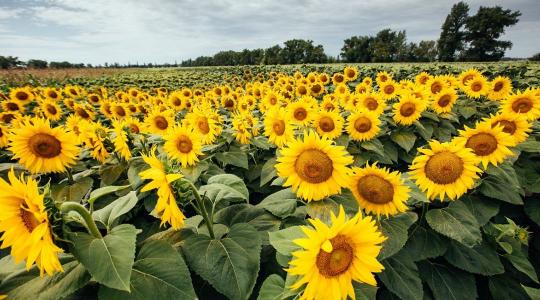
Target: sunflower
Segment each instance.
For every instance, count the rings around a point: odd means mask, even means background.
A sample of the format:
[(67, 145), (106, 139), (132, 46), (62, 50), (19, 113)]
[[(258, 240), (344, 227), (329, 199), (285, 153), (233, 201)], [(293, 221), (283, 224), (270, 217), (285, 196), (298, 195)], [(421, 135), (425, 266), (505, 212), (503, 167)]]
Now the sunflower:
[(160, 134), (165, 134), (169, 128), (173, 127), (175, 123), (171, 111), (160, 111), (157, 107), (151, 112), (149, 113), (144, 122), (146, 127), (146, 129), (149, 133)]
[(337, 218), (331, 211), (331, 227), (318, 219), (309, 219), (314, 228), (301, 226), (305, 237), (292, 241), (302, 248), (292, 253), (293, 259), (289, 262), (290, 267), (286, 270), (289, 274), (299, 276), (298, 280), (290, 287), (298, 289), (305, 285), (305, 289), (299, 299), (307, 300), (337, 300), (350, 298), (355, 299), (355, 292), (352, 284), (352, 280), (376, 286), (377, 283), (373, 273), (379, 273), (384, 269), (383, 265), (376, 259), (382, 247), (381, 245), (386, 239), (379, 230), (374, 220), (370, 216), (362, 217), (360, 212), (350, 219), (345, 215), (344, 208), (340, 206)]
[(313, 115), (313, 110), (311, 105), (300, 99), (300, 100), (290, 104), (287, 108), (290, 122), (292, 122), (299, 125), (306, 126), (312, 121)]
[(76, 163), (77, 157), (79, 153), (79, 149), (76, 136), (69, 132), (65, 132), (63, 128), (59, 127), (51, 128), (49, 121), (39, 118), (34, 118), (29, 122), (24, 122), (19, 128), (14, 129), (10, 137), (10, 145), (9, 149), (13, 154), (13, 158), (18, 160), (25, 168), (33, 173), (63, 172), (69, 167)]
[(323, 84), (318, 82), (312, 83), (314, 84), (309, 85), (310, 95), (314, 96), (315, 97), (325, 93), (325, 89)]
[(109, 100), (104, 100), (101, 102), (100, 109), (101, 112), (105, 117), (110, 118), (113, 116), (112, 107), (112, 102)]
[(418, 85), (426, 85), (426, 84), (433, 76), (428, 73), (424, 71), (415, 76), (415, 83)]
[(501, 126), (492, 127), (491, 124), (484, 122), (479, 122), (475, 128), (469, 128), (465, 125), (465, 130), (460, 130), (460, 136), (454, 138), (456, 143), (468, 148), (472, 149), (474, 154), (479, 158), (484, 168), (490, 163), (496, 166), (509, 156), (513, 155), (513, 152), (508, 148), (514, 145), (514, 141), (511, 135), (504, 132)]
[(260, 104), (261, 108), (261, 111), (265, 111), (274, 107), (278, 107), (280, 106), (282, 101), (283, 101), (283, 96), (276, 92), (271, 91), (267, 93), (266, 94)]
[(457, 100), (458, 96), (455, 90), (450, 88), (445, 88), (435, 95), (433, 100), (430, 104), (432, 110), (438, 114), (442, 114), (451, 112), (453, 106)]
[(444, 89), (449, 87), (443, 78), (439, 76), (436, 76), (432, 77), (427, 81), (425, 85), (426, 89), (432, 96), (436, 95), (442, 91)]
[(17, 101), (22, 104), (26, 104), (30, 103), (36, 98), (29, 87), (18, 87), (20, 88), (15, 88), (10, 91), (10, 99), (14, 101)]
[(26, 269), (29, 270), (35, 262), (40, 271), (40, 276), (43, 276), (46, 272), (49, 276), (58, 271), (62, 273), (63, 269), (58, 258), (58, 254), (64, 251), (54, 244), (51, 227), (44, 203), (44, 195), (39, 193), (38, 184), (32, 177), (24, 178), (23, 176), (17, 178), (13, 169), (8, 173), (9, 183), (0, 178), (0, 213), (0, 230), (2, 243), (0, 248), (4, 248), (11, 247), (11, 254), (15, 259), (16, 263), (26, 259)]
[(125, 124), (130, 132), (134, 134), (139, 134), (140, 133), (142, 129), (142, 125), (140, 121), (137, 119), (132, 117), (128, 117), (124, 119), (123, 120), (124, 124)]
[(389, 73), (385, 71), (381, 71), (376, 74), (376, 79), (377, 85), (381, 86), (382, 84), (387, 82), (389, 81), (393, 81), (392, 77)]
[(62, 99), (62, 95), (61, 91), (60, 91), (55, 88), (54, 88), (49, 87), (45, 88), (43, 92), (43, 96), (47, 99), (54, 101), (58, 101)]
[(112, 103), (110, 106), (110, 108), (111, 116), (117, 119), (122, 119), (126, 117), (130, 116), (131, 112), (127, 107), (127, 105), (123, 103), (118, 102), (116, 103)]
[(388, 100), (393, 98), (397, 96), (399, 91), (398, 85), (395, 81), (391, 80), (386, 80), (388, 81), (382, 82), (379, 86), (379, 92), (383, 99)]
[(473, 69), (470, 69), (461, 73), (458, 78), (458, 82), (459, 86), (462, 90), (464, 90), (469, 81), (477, 77), (481, 77), (482, 76), (481, 72), (476, 69), (472, 68)]
[(507, 114), (498, 114), (485, 120), (491, 124), (491, 127), (502, 126), (502, 131), (512, 136), (514, 141), (513, 145), (517, 145), (517, 144), (525, 141), (529, 135), (532, 130), (532, 124), (527, 121), (524, 117)]
[(387, 216), (394, 215), (407, 210), (405, 203), (408, 199), (410, 190), (404, 183), (398, 171), (392, 172), (385, 168), (379, 168), (375, 165), (368, 165), (362, 169), (356, 167), (352, 169), (353, 174), (350, 178), (350, 182), (349, 187), (359, 204), (367, 213), (374, 214), (378, 216), (383, 215)]
[(318, 113), (314, 115), (313, 121), (313, 125), (319, 134), (321, 136), (326, 137), (333, 140), (341, 136), (344, 124), (344, 120), (340, 113), (336, 111), (327, 111), (323, 110)]
[(115, 148), (115, 152), (119, 154), (123, 159), (128, 160), (132, 157), (129, 145), (128, 144), (128, 138), (127, 134), (124, 130), (125, 123), (119, 120), (115, 120), (112, 122), (114, 135), (113, 143)]
[(139, 173), (139, 176), (144, 180), (151, 180), (151, 182), (145, 185), (141, 190), (141, 192), (151, 191), (149, 190), (157, 189), (157, 193), (158, 199), (154, 211), (161, 218), (161, 226), (168, 222), (174, 230), (178, 230), (183, 226), (185, 217), (181, 210), (178, 207), (171, 184), (175, 181), (184, 177), (180, 174), (167, 174), (165, 167), (161, 161), (156, 157), (154, 148), (148, 156), (143, 154), (142, 156), (144, 161), (150, 166), (150, 168)]
[(269, 141), (275, 145), (280, 148), (284, 146), (291, 141), (294, 140), (294, 131), (295, 127), (292, 123), (288, 122), (286, 111), (284, 108), (273, 108), (266, 113), (263, 124), (264, 124), (265, 131), (264, 134), (269, 137)]
[(47, 99), (42, 101), (40, 106), (41, 110), (47, 119), (51, 120), (52, 121), (57, 121), (61, 119), (63, 113), (61, 108), (56, 102), (52, 100)]
[(484, 76), (477, 76), (472, 79), (471, 79), (464, 85), (462, 89), (466, 93), (468, 97), (473, 98), (480, 98), (481, 96), (485, 96), (488, 94), (489, 90), (489, 84), (487, 80)]
[(201, 151), (202, 145), (197, 135), (187, 128), (179, 126), (173, 128), (165, 135), (164, 140), (165, 140), (164, 149), (168, 156), (169, 157), (181, 163), (183, 168), (195, 165), (199, 160), (198, 156), (203, 154)]
[(512, 82), (509, 77), (498, 76), (490, 82), (490, 88), (488, 94), (488, 99), (496, 101), (506, 99), (510, 94), (512, 91)]
[(358, 72), (357, 68), (350, 66), (346, 67), (345, 66), (343, 73), (347, 82), (355, 81), (358, 77), (359, 72)]
[(318, 134), (314, 132), (305, 132), (302, 140), (298, 139), (290, 142), (286, 147), (281, 150), (281, 155), (277, 160), (278, 162), (275, 167), (279, 176), (286, 178), (284, 186), (292, 186), (293, 191), (299, 196), (309, 201), (316, 200), (320, 200), (328, 196), (340, 193), (342, 187), (347, 185), (347, 177), (349, 170), (347, 167), (353, 160), (344, 147), (334, 145), (331, 140), (324, 138), (320, 138)]
[(380, 127), (381, 122), (376, 114), (361, 110), (351, 114), (347, 119), (347, 124), (346, 129), (351, 139), (358, 141), (365, 141), (373, 139), (380, 131)]
[(110, 155), (105, 146), (107, 136), (108, 128), (104, 127), (104, 126), (97, 122), (90, 122), (82, 120), (82, 122), (78, 124), (78, 129), (80, 132), (79, 139), (90, 151), (91, 156), (98, 161), (103, 164), (107, 159)]
[(95, 114), (92, 107), (87, 104), (88, 105), (84, 105), (77, 103), (76, 102), (73, 108), (74, 109), (74, 113), (82, 119), (87, 120), (94, 120), (95, 116)]
[(66, 95), (67, 96), (73, 98), (79, 97), (81, 95), (81, 91), (79, 87), (70, 85), (69, 85), (64, 88), (64, 92)]
[(318, 78), (320, 82), (324, 85), (325, 85), (329, 84), (330, 80), (330, 78), (328, 74), (326, 73), (321, 73)]
[(329, 95), (331, 94), (323, 96), (323, 100), (320, 105), (321, 109), (323, 109), (327, 111), (339, 110), (340, 106), (338, 101), (336, 100), (334, 95)]
[(359, 97), (358, 105), (357, 106), (362, 109), (364, 109), (374, 114), (379, 115), (384, 111), (386, 104), (385, 100), (382, 98), (380, 94), (376, 93), (367, 93), (365, 94), (360, 94)]
[(1, 125), (0, 126), (0, 149), (5, 148), (8, 144), (9, 140), (8, 139), (9, 131), (8, 127)]
[(368, 93), (372, 91), (372, 87), (363, 83), (358, 83), (355, 88), (355, 92), (358, 94), (363, 94)]
[(235, 138), (239, 143), (244, 145), (249, 144), (251, 139), (253, 136), (248, 125), (244, 122), (233, 122), (232, 130), (233, 129), (235, 133)]
[(344, 83), (345, 83), (345, 76), (341, 73), (334, 73), (332, 77), (332, 81), (334, 85), (338, 85)]
[(185, 119), (188, 124), (199, 136), (203, 145), (207, 145), (211, 144), (215, 141), (218, 134), (219, 129), (219, 125), (217, 124), (216, 120), (208, 116), (208, 113), (203, 110), (197, 109), (191, 113), (187, 115)]
[(401, 97), (400, 101), (393, 105), (394, 113), (393, 118), (396, 123), (407, 126), (412, 124), (420, 118), (421, 114), (426, 108), (426, 104), (424, 101), (420, 100), (410, 93)]
[(453, 143), (441, 143), (433, 139), (429, 144), (430, 149), (421, 148), (417, 150), (421, 153), (415, 157), (411, 165), (409, 174), (419, 188), (426, 193), (428, 197), (432, 200), (438, 197), (442, 202), (446, 194), (452, 201), (460, 197), (475, 185), (475, 179), (479, 178), (481, 171), (477, 166), (479, 160), (469, 148)]
[(18, 112), (22, 112), (24, 111), (24, 107), (23, 103), (17, 100), (6, 100), (1, 102), (1, 106), (3, 110), (3, 111), (8, 112), (16, 113)]
[(540, 117), (540, 95), (535, 94), (535, 90), (529, 89), (522, 92), (518, 91), (517, 93), (510, 95), (507, 99), (503, 101), (503, 104), (501, 108), (501, 113), (525, 117), (528, 121), (534, 121)]

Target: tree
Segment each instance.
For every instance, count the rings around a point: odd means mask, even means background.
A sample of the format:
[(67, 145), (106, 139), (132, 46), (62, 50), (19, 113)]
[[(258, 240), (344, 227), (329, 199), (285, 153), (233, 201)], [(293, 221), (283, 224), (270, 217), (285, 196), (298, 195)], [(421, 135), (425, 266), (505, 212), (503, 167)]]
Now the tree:
[(529, 60), (534, 61), (540, 61), (540, 52), (536, 53), (536, 54), (529, 58)]
[(354, 36), (344, 40), (344, 44), (341, 50), (340, 56), (347, 62), (370, 62), (372, 59), (372, 54), (371, 49), (374, 38), (369, 36)]
[(407, 53), (406, 36), (406, 31), (393, 31), (390, 29), (385, 29), (378, 32), (372, 43), (371, 52), (373, 56), (372, 59), (373, 62), (386, 62), (401, 61), (406, 60)]
[(27, 62), (27, 66), (28, 68), (43, 69), (47, 68), (48, 65), (47, 61), (36, 59), (32, 59)]
[(469, 47), (464, 54), (464, 59), (471, 61), (488, 61), (499, 60), (503, 57), (506, 50), (512, 47), (511, 41), (504, 41), (498, 40), (505, 31), (506, 27), (514, 25), (519, 21), (518, 17), (521, 16), (521, 12), (517, 11), (506, 10), (499, 6), (491, 7), (481, 7), (478, 10), (477, 14), (467, 19), (466, 26), (465, 40), (470, 43)]
[(5, 57), (4, 56), (0, 56), (0, 69), (6, 69), (15, 68), (23, 65), (23, 64), (18, 58), (18, 57), (9, 56)]
[(463, 2), (459, 2), (454, 5), (442, 26), (442, 31), (438, 43), (439, 60), (444, 61), (455, 61), (457, 53), (464, 50), (464, 38), (465, 34), (463, 29), (468, 19), (469, 5)]
[(414, 48), (413, 54), (415, 61), (422, 62), (431, 62), (436, 60), (438, 55), (437, 43), (435, 41), (431, 40), (423, 40), (425, 41), (420, 41), (418, 45)]
[(283, 63), (287, 64), (310, 63), (320, 63), (326, 61), (326, 56), (324, 53), (324, 49), (322, 45), (313, 45), (313, 40), (292, 39), (294, 40), (289, 40), (284, 43), (284, 47), (280, 53), (281, 59)]
[(279, 45), (275, 45), (264, 50), (264, 64), (269, 65), (275, 65), (280, 64), (282, 63), (281, 58), (281, 53), (282, 49)]

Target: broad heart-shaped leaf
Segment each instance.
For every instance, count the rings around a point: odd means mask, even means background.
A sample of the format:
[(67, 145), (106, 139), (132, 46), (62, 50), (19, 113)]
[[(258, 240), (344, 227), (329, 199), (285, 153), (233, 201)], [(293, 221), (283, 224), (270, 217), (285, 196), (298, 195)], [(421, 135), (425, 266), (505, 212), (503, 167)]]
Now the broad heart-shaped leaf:
[(524, 209), (528, 217), (538, 225), (540, 225), (540, 201), (537, 200), (539, 199), (529, 199), (525, 202)]
[(423, 260), (427, 258), (432, 258), (437, 257), (442, 255), (446, 252), (449, 243), (447, 239), (429, 228), (425, 228), (420, 226), (412, 230), (408, 240), (407, 241), (402, 252), (406, 252), (414, 261), (418, 261)]
[(277, 176), (277, 173), (275, 169), (276, 159), (275, 157), (272, 157), (265, 162), (261, 170), (260, 179), (260, 187), (264, 186), (266, 184), (271, 181), (271, 180)]
[(426, 214), (426, 219), (431, 228), (438, 232), (459, 242), (469, 247), (472, 247), (478, 244), (481, 240), (481, 234), (477, 220), (470, 212), (465, 204), (460, 201), (454, 201), (447, 208), (429, 210)]
[(130, 187), (130, 185), (125, 185), (123, 186), (108, 186), (96, 189), (91, 192), (88, 201), (88, 203), (92, 204), (99, 198), (104, 196)]
[(488, 175), (482, 180), (482, 184), (480, 186), (480, 191), (483, 195), (509, 203), (519, 205), (524, 203), (521, 197), (522, 191), (516, 172), (512, 165), (508, 163), (504, 163), (496, 167), (490, 165), (486, 171)]
[(376, 298), (378, 287), (366, 284), (353, 281), (353, 288), (355, 292), (355, 295), (356, 299), (369, 300), (375, 300)]
[(272, 274), (266, 278), (262, 285), (257, 299), (260, 300), (279, 300), (283, 299), (283, 296), (285, 292), (285, 280), (280, 276), (276, 274)]
[(409, 152), (413, 147), (416, 140), (416, 136), (414, 133), (405, 131), (394, 131), (390, 136), (391, 140), (395, 142), (396, 143), (407, 152)]
[(465, 196), (460, 199), (468, 208), (471, 213), (476, 219), (479, 225), (482, 226), (486, 224), (489, 220), (499, 212), (499, 203), (496, 201), (482, 197)]
[(500, 275), (497, 275), (489, 277), (488, 286), (492, 296), (494, 300), (531, 300), (528, 296), (520, 283), (514, 279), (510, 276)]
[(409, 256), (398, 254), (381, 262), (385, 268), (378, 276), (380, 279), (389, 290), (404, 300), (414, 300), (423, 298), (422, 282), (419, 276), (418, 269), (416, 265)]
[(234, 189), (243, 195), (246, 200), (249, 198), (249, 192), (244, 182), (244, 180), (235, 175), (231, 174), (220, 174), (212, 176), (208, 179), (207, 184), (215, 184), (213, 183), (223, 184), (228, 186)]
[(283, 218), (293, 214), (296, 208), (296, 204), (297, 200), (296, 198), (296, 194), (292, 192), (290, 188), (276, 192), (268, 196), (260, 202), (257, 206), (265, 209), (274, 215)]
[(224, 152), (220, 152), (216, 154), (215, 155), (216, 159), (223, 163), (224, 166), (229, 165), (233, 165), (241, 168), (248, 169), (248, 158), (246, 153), (240, 150), (232, 150), (234, 151)]
[(425, 261), (418, 264), (419, 269), (422, 279), (426, 281), (434, 295), (435, 299), (440, 300), (462, 300), (469, 299), (473, 300), (477, 298), (477, 293), (475, 279), (473, 275), (452, 267), (440, 264), (436, 264)]
[(326, 198), (320, 201), (311, 201), (307, 203), (306, 208), (307, 214), (312, 218), (320, 219), (322, 221), (327, 224), (330, 224), (331, 220), (331, 213), (334, 213), (334, 215), (339, 215), (339, 204), (331, 198)]
[(235, 204), (220, 210), (214, 215), (214, 221), (217, 223), (223, 224), (229, 227), (239, 223), (247, 223), (253, 226), (263, 234), (266, 235), (266, 231), (270, 231), (277, 230), (282, 222), (277, 218), (266, 211), (265, 209), (248, 204)]
[(537, 300), (540, 299), (540, 289), (528, 287), (523, 285), (521, 285), (522, 287), (530, 298), (533, 300)]
[(129, 224), (122, 224), (112, 229), (109, 234), (102, 238), (96, 238), (86, 233), (80, 232), (70, 233), (69, 238), (72, 242), (72, 252), (76, 257), (86, 268), (96, 281), (109, 287), (121, 290), (130, 291), (130, 278), (135, 255), (135, 247), (136, 235), (141, 231)]
[(93, 179), (89, 177), (82, 177), (74, 182), (71, 186), (66, 182), (61, 183), (51, 188), (51, 194), (53, 198), (56, 202), (68, 202), (66, 201), (75, 202), (81, 202), (85, 196), (91, 189), (93, 185)]
[(302, 238), (306, 237), (302, 230), (300, 226), (293, 226), (277, 231), (268, 233), (269, 235), (270, 244), (276, 249), (276, 251), (283, 255), (290, 256), (293, 251), (297, 250), (301, 247), (293, 242), (296, 239)]
[(260, 259), (261, 243), (258, 232), (250, 224), (235, 224), (230, 229), (229, 233), (224, 237), (220, 239), (212, 239), (205, 235), (195, 234), (188, 238), (182, 246), (184, 252), (189, 266), (198, 274), (207, 281), (218, 291), (230, 299), (247, 299), (250, 295), (255, 285), (260, 265)]
[(407, 241), (408, 237), (408, 231), (409, 227), (417, 221), (418, 217), (416, 213), (411, 212), (407, 212), (396, 216), (385, 219), (381, 221), (381, 225), (383, 234), (387, 239), (384, 243), (380, 254), (379, 255), (380, 260), (390, 257), (398, 252), (404, 246)]
[[(58, 272), (51, 276), (46, 276), (42, 278), (36, 275), (34, 278), (19, 285), (8, 292), (8, 299), (22, 299), (49, 300), (61, 299), (70, 295), (87, 284), (90, 281), (91, 277), (83, 266), (78, 261), (73, 261), (63, 265), (64, 272)], [(2, 291), (1, 284), (0, 286), (0, 292)]]
[(132, 191), (127, 194), (123, 196), (112, 202), (103, 208), (96, 211), (92, 214), (94, 219), (100, 222), (110, 228), (114, 225), (115, 221), (122, 215), (128, 212), (137, 204), (138, 200), (137, 193), (134, 191)]
[(504, 268), (495, 249), (491, 247), (488, 243), (484, 242), (472, 248), (464, 246), (456, 242), (452, 242), (444, 256), (448, 262), (457, 267), (468, 272), (484, 275), (494, 275), (504, 273)]
[(529, 260), (526, 253), (527, 248), (523, 246), (516, 241), (512, 242), (512, 247), (513, 251), (509, 255), (508, 253), (504, 255), (516, 269), (525, 274), (534, 281), (538, 283), (538, 277), (534, 267)]
[(199, 194), (203, 195), (209, 199), (214, 205), (218, 203), (222, 200), (234, 200), (238, 199), (243, 200), (247, 202), (249, 200), (244, 193), (228, 185), (220, 183), (214, 183), (210, 184), (199, 187)]
[(189, 271), (182, 257), (171, 245), (164, 241), (156, 240), (144, 244), (140, 250), (133, 267), (131, 278), (131, 294), (125, 291), (121, 291), (105, 287), (100, 288), (99, 295), (99, 299), (115, 299), (122, 300), (127, 299), (144, 300), (156, 298), (156, 293), (158, 293), (160, 299), (196, 299), (197, 297), (193, 288)]

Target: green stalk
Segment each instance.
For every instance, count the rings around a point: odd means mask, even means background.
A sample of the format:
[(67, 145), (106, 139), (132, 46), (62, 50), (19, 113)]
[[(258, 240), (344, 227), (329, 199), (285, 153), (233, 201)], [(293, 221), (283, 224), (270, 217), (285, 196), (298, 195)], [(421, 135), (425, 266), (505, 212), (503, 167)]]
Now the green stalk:
[(71, 211), (77, 212), (84, 220), (88, 230), (90, 234), (97, 238), (103, 238), (98, 228), (89, 211), (85, 207), (78, 203), (72, 202), (65, 202), (61, 205), (60, 209), (62, 213), (66, 214)]
[(214, 239), (215, 237), (213, 229), (213, 220), (210, 218), (202, 199), (199, 193), (198, 194), (198, 189), (195, 187), (193, 183), (188, 180), (183, 180), (188, 183), (191, 190), (195, 198), (197, 203), (198, 209), (201, 213), (202, 216), (205, 221), (207, 227), (211, 238)]
[(67, 168), (66, 171), (68, 179), (68, 184), (70, 185), (74, 184), (75, 181), (74, 181), (71, 169)]

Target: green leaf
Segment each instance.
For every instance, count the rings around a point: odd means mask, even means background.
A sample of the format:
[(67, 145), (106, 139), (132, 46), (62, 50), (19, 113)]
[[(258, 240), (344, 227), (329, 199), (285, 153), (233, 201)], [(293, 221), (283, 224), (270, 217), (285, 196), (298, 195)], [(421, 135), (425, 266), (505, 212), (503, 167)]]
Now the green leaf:
[(25, 270), (25, 262), (23, 261), (16, 263), (14, 257), (10, 255), (8, 255), (0, 259), (0, 283), (7, 277), (12, 274), (19, 271)]
[(53, 199), (57, 202), (81, 202), (91, 189), (93, 185), (93, 179), (89, 177), (83, 177), (77, 180), (76, 180), (74, 184), (70, 185), (66, 182), (60, 184), (52, 188), (52, 195)]
[(488, 285), (492, 296), (494, 300), (509, 300), (507, 299), (517, 300), (521, 299), (525, 300), (529, 300), (529, 298), (525, 291), (520, 284), (520, 283), (515, 280), (509, 276), (499, 275), (489, 277)]
[(448, 300), (477, 299), (477, 293), (475, 279), (473, 275), (467, 273), (451, 267), (440, 264), (432, 263), (425, 261), (418, 264), (422, 279), (426, 281), (434, 295), (434, 298), (438, 300)]
[(427, 141), (429, 141), (433, 135), (434, 129), (433, 125), (432, 125), (428, 123), (423, 124), (417, 121), (415, 124), (417, 128), (419, 134)]
[(360, 144), (361, 147), (369, 151), (375, 152), (376, 153), (382, 157), (384, 157), (385, 156), (384, 147), (381, 141), (375, 138), (371, 140), (362, 142)]
[(244, 182), (244, 180), (235, 175), (231, 174), (218, 174), (220, 175), (215, 175), (209, 178), (207, 182), (209, 184), (222, 184), (230, 187), (234, 189), (244, 196), (241, 198), (246, 200), (249, 199), (249, 192)]
[(203, 172), (207, 171), (210, 167), (207, 161), (199, 161), (195, 166), (191, 166), (186, 168), (181, 167), (181, 172), (185, 177), (187, 179), (192, 182), (197, 182), (197, 181)]
[(395, 142), (396, 143), (407, 152), (409, 152), (413, 147), (416, 140), (416, 136), (414, 133), (405, 131), (393, 131), (390, 136), (391, 140)]
[(468, 208), (471, 213), (476, 219), (479, 225), (482, 226), (486, 224), (489, 220), (499, 212), (499, 203), (495, 201), (481, 197), (464, 196), (460, 199)]
[(263, 208), (267, 210), (274, 215), (278, 217), (284, 218), (294, 213), (296, 208), (296, 194), (292, 192), (290, 188), (288, 188), (269, 195), (258, 204), (255, 206)]
[(471, 273), (486, 275), (495, 275), (504, 273), (504, 268), (495, 249), (491, 247), (488, 243), (484, 242), (472, 248), (464, 246), (458, 243), (452, 242), (444, 256), (446, 260), (456, 267)]
[(442, 255), (446, 252), (448, 245), (448, 240), (434, 231), (430, 229), (419, 226), (412, 230), (412, 232), (407, 241), (403, 250), (405, 252), (410, 256), (413, 261), (418, 261), (423, 260), (427, 258), (432, 258), (437, 257)]
[(415, 300), (423, 298), (422, 282), (419, 276), (417, 267), (410, 257), (402, 255), (396, 255), (381, 262), (385, 268), (378, 276), (386, 288), (404, 300)]
[(242, 200), (247, 201), (244, 194), (233, 188), (227, 185), (219, 183), (214, 183), (212, 184), (204, 185), (199, 188), (199, 194), (205, 196), (209, 199), (214, 203), (218, 203), (222, 200), (238, 200), (238, 199)]
[(332, 198), (326, 198), (320, 201), (311, 201), (307, 203), (306, 207), (307, 213), (311, 218), (315, 218), (319, 219), (325, 223), (329, 224), (331, 220), (331, 211), (334, 215), (338, 215), (339, 211), (339, 206)]
[(37, 276), (13, 289), (8, 294), (8, 299), (33, 299), (40, 300), (51, 299), (51, 300), (63, 298), (70, 295), (84, 286), (90, 281), (91, 277), (83, 266), (78, 261), (73, 261), (63, 265), (64, 272), (58, 272), (51, 276), (46, 276), (42, 278)]
[(268, 138), (261, 136), (259, 136), (252, 139), (250, 140), (251, 144), (258, 148), (260, 148), (264, 150), (267, 150), (271, 148), (272, 146), (272, 144), (270, 144)]
[(119, 217), (128, 212), (137, 204), (138, 200), (137, 193), (134, 191), (132, 191), (127, 194), (123, 196), (112, 202), (103, 208), (94, 212), (92, 215), (94, 219), (98, 221), (107, 226), (107, 228), (111, 228)]
[(130, 187), (130, 185), (125, 185), (123, 186), (109, 186), (96, 189), (91, 192), (88, 201), (88, 203), (92, 204), (99, 198), (104, 196)]
[(131, 278), (131, 293), (117, 290), (106, 287), (99, 288), (99, 299), (116, 299), (120, 300), (127, 299), (143, 300), (156, 298), (156, 293), (159, 293), (159, 298), (164, 299), (198, 299), (193, 288), (189, 271), (182, 257), (171, 245), (166, 242), (157, 240), (145, 243), (141, 249), (133, 266)]
[(269, 232), (269, 239), (270, 243), (276, 250), (278, 252), (283, 255), (290, 256), (292, 252), (302, 248), (293, 242), (296, 239), (305, 238), (306, 236), (303, 232), (300, 226), (293, 226), (277, 231), (273, 232)]
[(385, 219), (381, 221), (381, 225), (383, 234), (387, 239), (384, 243), (380, 254), (379, 255), (379, 259), (383, 260), (395, 254), (400, 250), (401, 250), (407, 241), (408, 235), (408, 231), (409, 227), (417, 221), (418, 217), (416, 213), (410, 212), (406, 212), (408, 213), (403, 213), (396, 216)]
[(214, 221), (217, 223), (223, 224), (229, 227), (239, 223), (247, 223), (251, 225), (261, 232), (261, 235), (267, 236), (266, 231), (270, 231), (277, 230), (282, 222), (277, 218), (266, 211), (265, 209), (248, 204), (235, 204), (220, 210), (214, 215)]
[(285, 290), (285, 283), (284, 279), (280, 276), (276, 274), (272, 274), (266, 278), (262, 285), (257, 299), (260, 300), (279, 300), (283, 299), (283, 297)]
[(275, 169), (276, 159), (275, 157), (272, 157), (265, 162), (261, 170), (260, 181), (260, 187), (264, 186), (266, 184), (271, 181), (271, 180), (277, 176), (277, 173)]
[(522, 192), (521, 186), (519, 182), (518, 177), (513, 167), (508, 163), (504, 163), (498, 166), (489, 166), (485, 173), (489, 174), (482, 180), (482, 184), (480, 186), (480, 192), (486, 196), (513, 204), (519, 205), (523, 203), (521, 196)]
[(532, 140), (528, 140), (524, 142), (519, 144), (517, 147), (519, 150), (526, 152), (536, 153), (540, 153), (540, 141)]
[(259, 269), (261, 242), (257, 232), (250, 224), (236, 224), (231, 227), (229, 232), (224, 238), (218, 239), (212, 239), (205, 235), (194, 235), (188, 238), (182, 246), (189, 266), (203, 278), (207, 281), (218, 291), (230, 299), (247, 299), (250, 295), (255, 285)]
[(369, 285), (364, 283), (358, 283), (360, 282), (353, 281), (353, 288), (355, 292), (356, 299), (360, 299), (365, 300), (365, 299), (370, 300), (375, 300), (376, 298), (378, 287)]
[(462, 116), (466, 119), (468, 119), (472, 116), (477, 113), (477, 110), (475, 106), (471, 106), (470, 104), (468, 105), (459, 107), (458, 110), (461, 116)]
[(460, 201), (453, 201), (448, 207), (441, 209), (431, 209), (426, 214), (426, 219), (431, 228), (443, 235), (451, 238), (469, 247), (472, 247), (480, 243), (482, 237), (477, 220), (469, 211), (466, 205)]
[(109, 186), (114, 184), (119, 178), (125, 170), (127, 165), (123, 164), (115, 164), (113, 165), (102, 165), (99, 171), (101, 179), (101, 186)]
[(129, 285), (135, 254), (135, 247), (136, 235), (141, 231), (129, 224), (122, 224), (112, 229), (109, 234), (102, 238), (96, 238), (86, 233), (80, 232), (69, 233), (69, 238), (73, 243), (72, 252), (91, 274), (95, 280), (109, 287), (121, 290), (130, 291)]
[(536, 199), (528, 199), (525, 203), (524, 208), (525, 212), (529, 218), (533, 221), (538, 225), (540, 225), (540, 202)]
[(141, 157), (137, 157), (130, 161), (129, 166), (127, 173), (128, 180), (132, 188), (135, 189), (141, 185), (144, 181), (140, 178), (139, 173), (149, 168), (148, 167), (148, 166)]
[(224, 166), (229, 165), (229, 164), (235, 166), (246, 169), (248, 169), (248, 158), (246, 153), (242, 151), (238, 150), (236, 151), (224, 152), (220, 152), (215, 155), (216, 159), (221, 162), (222, 162)]
[(530, 298), (533, 300), (540, 300), (540, 289), (533, 288), (522, 285), (521, 285), (522, 287)]
[(538, 284), (538, 277), (534, 267), (529, 260), (525, 251), (521, 249), (519, 244), (512, 248), (513, 249), (512, 253), (508, 254), (504, 254), (504, 257), (507, 258), (514, 267), (521, 272), (525, 274), (534, 281)]

